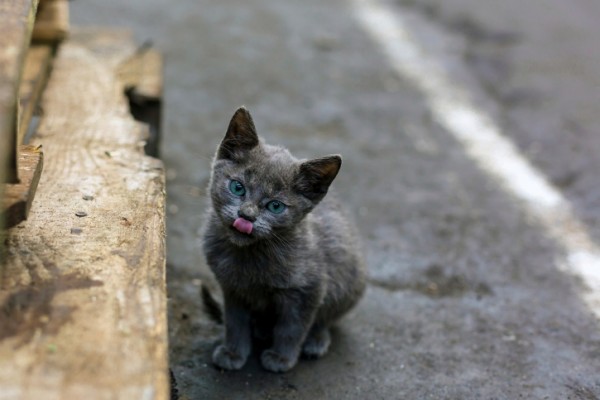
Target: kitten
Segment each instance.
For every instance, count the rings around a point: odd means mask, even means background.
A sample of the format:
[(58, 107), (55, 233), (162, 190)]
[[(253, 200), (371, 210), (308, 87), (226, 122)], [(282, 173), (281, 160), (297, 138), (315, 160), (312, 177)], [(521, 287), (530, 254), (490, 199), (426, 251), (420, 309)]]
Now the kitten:
[(225, 306), (225, 340), (213, 353), (213, 361), (220, 369), (235, 370), (242, 368), (251, 352), (252, 336), (268, 339), (271, 347), (261, 353), (261, 361), (264, 368), (276, 372), (288, 371), (296, 364), (300, 353), (308, 357), (316, 358), (325, 354), (330, 344), (329, 326), (357, 303), (365, 289), (365, 269), (358, 250), (353, 228), (343, 214), (338, 203), (332, 197), (324, 198), (341, 165), (341, 156), (332, 155), (308, 161), (295, 159), (285, 148), (265, 144), (258, 137), (250, 114), (243, 106), (233, 115), (226, 134), (215, 155), (210, 183), (211, 204), (204, 236), (204, 250), (207, 262), (222, 288)]

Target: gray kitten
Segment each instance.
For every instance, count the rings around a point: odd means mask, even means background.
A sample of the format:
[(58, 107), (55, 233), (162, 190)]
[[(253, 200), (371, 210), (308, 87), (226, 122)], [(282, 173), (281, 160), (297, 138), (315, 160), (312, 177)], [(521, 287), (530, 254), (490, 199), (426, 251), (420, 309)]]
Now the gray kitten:
[[(312, 160), (298, 160), (283, 148), (265, 144), (258, 138), (251, 116), (245, 108), (240, 108), (234, 114), (213, 161), (210, 189), (211, 204), (204, 239), (205, 256), (223, 291), (225, 307), (225, 340), (213, 353), (213, 362), (220, 368), (234, 370), (242, 368), (251, 352), (252, 337), (265, 339), (270, 347), (262, 352), (261, 361), (264, 368), (276, 372), (287, 371), (295, 365), (300, 354), (314, 358), (324, 355), (330, 344), (329, 326), (357, 303), (365, 289), (365, 269), (358, 250), (353, 228), (343, 214), (338, 203), (330, 197), (324, 198), (341, 165), (341, 156), (332, 155)], [(205, 302), (210, 307), (210, 295), (204, 294)]]

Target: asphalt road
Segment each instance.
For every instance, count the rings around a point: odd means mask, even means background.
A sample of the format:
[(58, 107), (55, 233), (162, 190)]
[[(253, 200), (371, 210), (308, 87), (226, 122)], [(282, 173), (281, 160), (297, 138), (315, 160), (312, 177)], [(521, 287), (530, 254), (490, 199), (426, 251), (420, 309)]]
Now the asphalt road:
[[(102, 1), (81, 0), (71, 3), (73, 24), (126, 26), (132, 28), (140, 42), (150, 39), (166, 54), (166, 103), (162, 153), (168, 172), (168, 263), (171, 363), (181, 399), (600, 399), (600, 287), (598, 283), (600, 232), (600, 127), (600, 3), (589, 0), (552, 0), (485, 2), (473, 0), (358, 0), (304, 1), (180, 0), (172, 3), (156, 0)], [(272, 143), (283, 144), (302, 158), (341, 152), (345, 165), (333, 186), (358, 222), (370, 271), (370, 283), (364, 300), (334, 331), (331, 352), (319, 361), (303, 361), (289, 373), (278, 375), (261, 370), (256, 354), (241, 372), (221, 372), (210, 365), (210, 354), (223, 330), (202, 312), (198, 291), (200, 281), (213, 282), (201, 254), (200, 236), (210, 160), (234, 109), (243, 103), (252, 111), (259, 133)]]

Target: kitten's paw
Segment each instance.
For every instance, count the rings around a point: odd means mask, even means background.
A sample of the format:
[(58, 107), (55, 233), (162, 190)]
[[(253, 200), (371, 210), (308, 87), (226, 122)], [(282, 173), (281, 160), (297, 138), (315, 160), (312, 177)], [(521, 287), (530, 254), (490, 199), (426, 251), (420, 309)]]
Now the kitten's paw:
[(297, 357), (293, 359), (284, 356), (274, 350), (268, 349), (263, 352), (261, 356), (261, 361), (264, 368), (270, 371), (275, 372), (284, 372), (289, 370), (295, 365), (297, 361)]
[(214, 350), (212, 358), (214, 364), (220, 368), (228, 370), (237, 370), (241, 369), (244, 365), (246, 361), (246, 357), (243, 357), (237, 353), (229, 350), (225, 345), (220, 345)]
[(330, 345), (331, 341), (329, 330), (325, 329), (315, 334), (310, 334), (305, 341), (302, 347), (302, 353), (305, 357), (310, 358), (319, 358), (326, 354)]

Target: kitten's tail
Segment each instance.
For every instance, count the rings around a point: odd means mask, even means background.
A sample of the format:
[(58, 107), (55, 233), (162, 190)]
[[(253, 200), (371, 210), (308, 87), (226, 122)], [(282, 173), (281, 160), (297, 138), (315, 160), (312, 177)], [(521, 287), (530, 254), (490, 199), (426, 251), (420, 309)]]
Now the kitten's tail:
[(205, 310), (211, 319), (220, 324), (224, 323), (223, 322), (223, 313), (221, 305), (217, 301), (212, 295), (210, 291), (206, 285), (203, 282), (201, 285), (201, 296), (204, 307)]

